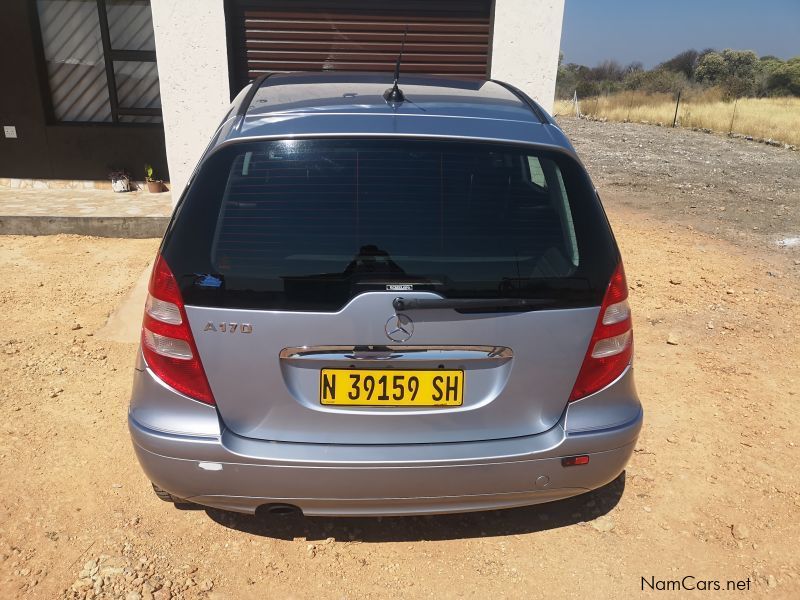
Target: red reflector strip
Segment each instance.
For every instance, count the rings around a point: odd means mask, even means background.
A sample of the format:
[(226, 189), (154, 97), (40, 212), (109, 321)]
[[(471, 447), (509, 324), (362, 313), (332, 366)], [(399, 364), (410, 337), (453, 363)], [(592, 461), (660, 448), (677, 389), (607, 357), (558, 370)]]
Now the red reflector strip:
[(589, 463), (590, 457), (587, 455), (581, 455), (579, 456), (567, 457), (562, 459), (562, 465), (563, 467), (584, 465)]

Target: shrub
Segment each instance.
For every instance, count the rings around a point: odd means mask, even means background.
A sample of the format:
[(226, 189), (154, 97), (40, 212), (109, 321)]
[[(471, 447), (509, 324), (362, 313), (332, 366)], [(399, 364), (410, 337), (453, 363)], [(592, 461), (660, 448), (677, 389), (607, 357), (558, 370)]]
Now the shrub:
[(691, 49), (680, 53), (672, 58), (660, 64), (657, 68), (658, 69), (684, 74), (687, 79), (692, 79), (701, 55), (697, 50)]
[(766, 81), (766, 91), (771, 96), (780, 96), (791, 95), (800, 96), (800, 57), (797, 57), (775, 67), (768, 75)]
[(704, 89), (714, 89), (716, 94), (727, 100), (744, 97), (800, 95), (800, 57), (784, 61), (774, 56), (765, 56), (759, 59), (754, 52), (728, 49), (719, 52), (707, 49), (700, 52), (687, 50), (662, 63), (652, 70), (645, 71), (641, 63), (633, 62), (626, 66), (612, 60), (605, 61), (592, 68), (572, 63), (562, 65), (560, 55), (556, 90), (557, 98), (571, 98), (576, 90), (580, 98), (611, 94), (621, 91), (640, 91), (652, 94), (674, 94), (679, 91), (697, 94)]
[(682, 72), (678, 72), (665, 69), (654, 69), (656, 70), (638, 72), (630, 74), (625, 80), (625, 89), (633, 91), (636, 90), (652, 94), (659, 93), (667, 93), (672, 94), (684, 89), (690, 85), (688, 78)]
[(759, 59), (753, 51), (740, 51), (727, 49), (720, 52), (710, 52), (701, 58), (695, 71), (695, 77), (697, 81), (722, 87), (730, 98), (754, 95), (757, 89), (757, 75), (760, 69)]

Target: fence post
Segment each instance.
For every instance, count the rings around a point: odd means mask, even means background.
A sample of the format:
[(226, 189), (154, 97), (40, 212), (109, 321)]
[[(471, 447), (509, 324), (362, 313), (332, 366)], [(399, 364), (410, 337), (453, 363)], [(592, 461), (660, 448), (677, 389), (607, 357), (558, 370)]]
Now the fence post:
[(729, 135), (731, 135), (733, 131), (734, 122), (736, 114), (736, 109), (738, 101), (738, 96), (735, 100), (733, 110), (729, 131)]
[(575, 116), (580, 119), (580, 112), (578, 98), (577, 94), (577, 90), (575, 90), (573, 98), (574, 109), (575, 111)]
[(681, 96), (681, 90), (679, 90), (677, 97), (677, 98), (674, 117), (673, 121), (672, 128), (675, 128), (677, 126), (677, 122), (679, 107)]

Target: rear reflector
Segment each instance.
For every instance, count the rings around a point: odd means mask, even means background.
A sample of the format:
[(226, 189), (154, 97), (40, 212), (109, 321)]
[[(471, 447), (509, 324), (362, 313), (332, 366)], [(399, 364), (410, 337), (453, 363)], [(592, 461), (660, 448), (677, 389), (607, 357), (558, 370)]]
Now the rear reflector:
[(591, 357), (596, 359), (613, 356), (621, 353), (625, 351), (627, 347), (631, 344), (632, 332), (629, 330), (617, 336), (600, 340), (596, 342), (592, 350)]
[(624, 321), (630, 317), (630, 309), (627, 299), (621, 302), (618, 302), (607, 307), (603, 313), (603, 317), (602, 321), (603, 325), (612, 325)]
[(172, 302), (163, 301), (148, 294), (145, 307), (145, 312), (153, 318), (164, 323), (179, 325), (182, 323), (182, 319), (179, 307)]
[(566, 467), (571, 466), (576, 466), (588, 464), (591, 458), (587, 455), (581, 455), (579, 456), (567, 457), (562, 459), (562, 466)]
[(189, 360), (193, 358), (193, 354), (189, 345), (185, 340), (171, 338), (154, 333), (146, 328), (143, 329), (142, 341), (145, 346), (154, 352), (162, 356), (183, 360)]
[(145, 309), (141, 339), (142, 351), (147, 365), (164, 383), (190, 398), (209, 404), (215, 404), (188, 322), (183, 302), (177, 282), (164, 259), (159, 254), (155, 263), (149, 286), (149, 294)]
[(568, 401), (574, 401), (594, 393), (607, 386), (623, 373), (632, 360), (633, 336), (631, 314), (627, 299), (628, 289), (623, 266), (620, 262), (613, 274), (602, 303), (597, 321), (579, 373)]

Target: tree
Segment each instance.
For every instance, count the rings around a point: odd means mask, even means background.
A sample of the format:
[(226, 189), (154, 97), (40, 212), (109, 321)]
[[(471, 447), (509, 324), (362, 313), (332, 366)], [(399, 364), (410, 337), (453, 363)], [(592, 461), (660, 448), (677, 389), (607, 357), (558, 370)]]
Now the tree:
[(759, 59), (754, 52), (727, 49), (719, 52), (711, 49), (697, 51), (692, 49), (680, 53), (649, 71), (645, 70), (640, 62), (633, 62), (624, 66), (613, 60), (606, 60), (592, 68), (572, 63), (563, 64), (563, 55), (559, 55), (559, 64), (556, 91), (559, 98), (571, 98), (576, 90), (581, 98), (613, 93), (624, 89), (652, 93), (673, 93), (700, 85), (719, 88), (726, 98), (757, 96), (800, 95), (800, 56), (784, 61), (774, 56), (764, 56)]
[(709, 52), (700, 59), (695, 72), (695, 77), (697, 81), (721, 86), (728, 97), (739, 97), (752, 94), (756, 91), (757, 85), (756, 77), (759, 72), (759, 63), (757, 55), (751, 51), (741, 51), (726, 49), (721, 52)]
[(723, 87), (731, 97), (739, 97), (753, 94), (756, 89), (756, 77), (758, 73), (759, 62), (756, 53), (752, 51), (737, 51), (726, 48), (722, 54), (724, 60), (728, 66), (728, 76), (723, 83)]
[(616, 60), (605, 60), (592, 69), (590, 75), (591, 80), (600, 82), (603, 81), (622, 81), (625, 75), (625, 70)]
[(642, 62), (638, 61), (635, 61), (630, 63), (624, 68), (626, 77), (633, 73), (638, 73), (644, 71), (644, 66)]
[[(779, 79), (773, 79), (773, 75), (786, 63), (779, 58), (771, 55), (762, 57), (759, 60), (758, 71), (756, 75), (756, 92), (759, 97), (771, 95), (777, 95), (773, 88), (780, 88), (784, 87)], [(779, 96), (784, 94), (778, 92)]]
[(683, 73), (689, 79), (693, 79), (695, 70), (697, 66), (700, 54), (696, 49), (691, 49), (682, 52), (676, 55), (672, 58), (660, 64), (657, 68), (674, 72)]
[(713, 51), (706, 54), (700, 60), (694, 73), (696, 81), (707, 83), (711, 85), (719, 84), (726, 77), (728, 72), (726, 63), (721, 53)]
[(792, 95), (800, 96), (800, 57), (795, 57), (782, 64), (768, 75), (766, 85), (768, 93), (775, 96)]
[(576, 90), (586, 78), (590, 69), (582, 65), (578, 65), (573, 63), (569, 63), (560, 67), (558, 71), (556, 89), (556, 93), (559, 98), (570, 98)]

